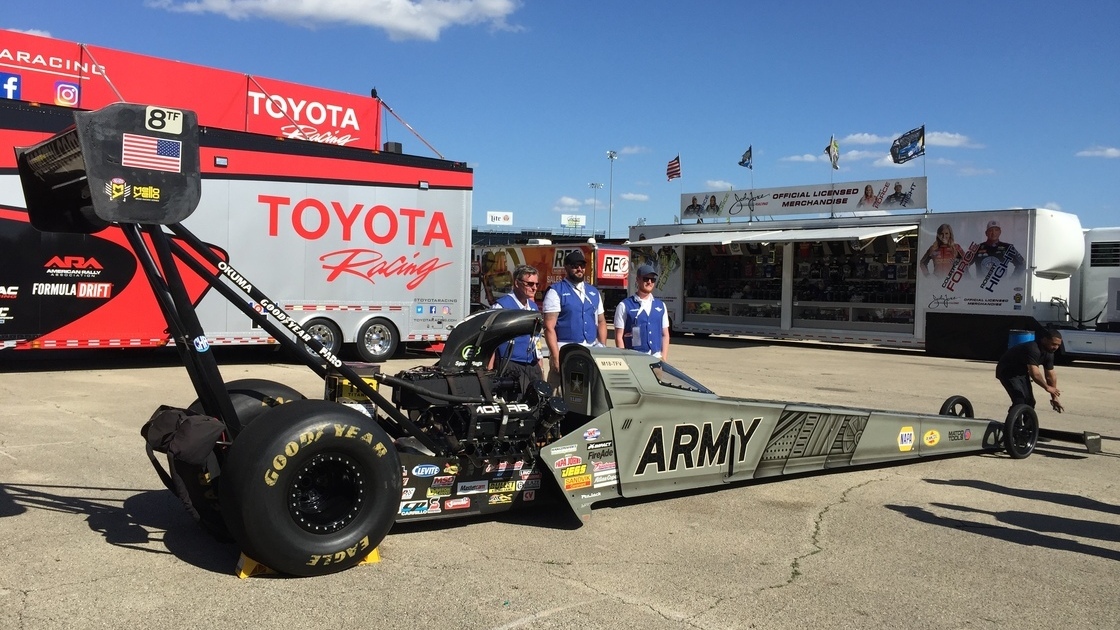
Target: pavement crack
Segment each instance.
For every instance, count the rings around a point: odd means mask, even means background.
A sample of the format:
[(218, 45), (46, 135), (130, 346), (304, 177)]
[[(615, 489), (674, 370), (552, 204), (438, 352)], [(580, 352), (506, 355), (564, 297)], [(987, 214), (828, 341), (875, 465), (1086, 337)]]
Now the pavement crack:
[(876, 482), (883, 481), (879, 479), (870, 479), (846, 488), (837, 500), (824, 506), (817, 514), (814, 519), (813, 528), (809, 538), (812, 549), (801, 555), (794, 557), (791, 562), (789, 576), (784, 583), (766, 587), (762, 591), (773, 589), (782, 588), (793, 583), (802, 575), (801, 568), (801, 562), (824, 551), (824, 547), (820, 542), (822, 526), (826, 516), (832, 509), (847, 502), (849, 494), (854, 491)]

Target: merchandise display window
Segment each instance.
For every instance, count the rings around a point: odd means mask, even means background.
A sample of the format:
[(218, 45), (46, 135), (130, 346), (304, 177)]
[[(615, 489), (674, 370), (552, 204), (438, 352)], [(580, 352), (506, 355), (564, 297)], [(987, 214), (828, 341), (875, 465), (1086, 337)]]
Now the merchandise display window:
[(688, 246), (684, 248), (685, 319), (702, 322), (772, 326), (780, 326), (782, 300), (783, 244), (732, 243), (727, 245)]
[(793, 242), (793, 327), (913, 332), (914, 322), (916, 266), (910, 245), (915, 236), (903, 236), (897, 240), (889, 237), (880, 237), (867, 241)]

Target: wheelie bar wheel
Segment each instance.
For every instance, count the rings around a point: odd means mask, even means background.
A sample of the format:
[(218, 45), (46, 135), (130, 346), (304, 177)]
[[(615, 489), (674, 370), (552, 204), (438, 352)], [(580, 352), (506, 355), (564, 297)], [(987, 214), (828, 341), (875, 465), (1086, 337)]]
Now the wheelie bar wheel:
[(1009, 455), (1015, 459), (1022, 459), (1031, 455), (1036, 447), (1039, 434), (1039, 424), (1036, 411), (1027, 404), (1019, 404), (1012, 407), (1009, 411), (1005, 422), (1004, 433), (1005, 447)]
[(945, 415), (972, 418), (974, 417), (974, 412), (972, 404), (966, 397), (958, 395), (953, 395), (946, 399), (939, 411), (939, 415)]
[(358, 564), (377, 547), (393, 525), (400, 502), (402, 481), (399, 459), (392, 440), (375, 420), (350, 407), (324, 400), (299, 400), (272, 408), (238, 435), (229, 451), (219, 487), (219, 496), (225, 523), (247, 557), (278, 572), (298, 576), (314, 576), (337, 572)]

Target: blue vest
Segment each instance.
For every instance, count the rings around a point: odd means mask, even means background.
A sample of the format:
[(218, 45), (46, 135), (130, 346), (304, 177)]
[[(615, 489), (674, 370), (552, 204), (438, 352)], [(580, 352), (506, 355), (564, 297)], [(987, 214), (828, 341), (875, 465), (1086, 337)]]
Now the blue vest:
[(590, 301), (584, 300), (566, 278), (550, 285), (550, 289), (555, 290), (560, 300), (560, 311), (555, 328), (558, 341), (564, 343), (570, 342), (590, 344), (598, 341), (598, 329), (596, 312), (600, 303), (600, 297), (598, 291), (588, 283), (584, 283), (584, 290)]
[[(510, 355), (515, 362), (536, 364), (538, 360), (536, 352), (536, 346), (529, 334), (515, 337), (512, 344), (504, 343), (498, 347), (496, 353), (501, 360)], [(496, 300), (493, 308), (503, 308), (516, 310), (523, 309), (513, 294), (507, 294)], [(530, 299), (528, 303), (530, 310), (537, 311), (539, 310), (534, 300)]]
[[(650, 312), (641, 312), (641, 303), (635, 295), (631, 295), (623, 301), (626, 310), (625, 327), (623, 340), (625, 348), (648, 354), (660, 353), (662, 349), (662, 343), (663, 325), (666, 308), (662, 300), (654, 297), (651, 306)], [(635, 341), (635, 334), (640, 338)]]

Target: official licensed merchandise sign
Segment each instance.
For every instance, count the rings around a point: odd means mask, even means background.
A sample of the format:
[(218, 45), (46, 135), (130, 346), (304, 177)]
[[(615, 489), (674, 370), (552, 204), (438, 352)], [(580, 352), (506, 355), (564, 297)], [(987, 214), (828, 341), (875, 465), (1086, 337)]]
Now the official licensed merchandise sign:
[(927, 206), (927, 181), (925, 177), (904, 177), (887, 179), (777, 188), (711, 191), (686, 193), (681, 196), (679, 217), (683, 220), (706, 221), (717, 218), (747, 219), (757, 215), (797, 215), (827, 213), (869, 213), (887, 210), (901, 210), (922, 209)]

